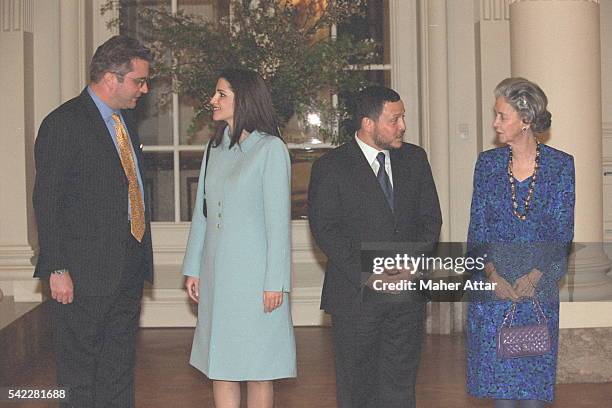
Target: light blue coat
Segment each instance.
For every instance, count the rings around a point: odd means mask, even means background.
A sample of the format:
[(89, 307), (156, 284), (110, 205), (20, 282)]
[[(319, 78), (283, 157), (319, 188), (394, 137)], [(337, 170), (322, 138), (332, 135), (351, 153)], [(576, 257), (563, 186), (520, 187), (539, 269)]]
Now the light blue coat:
[[(204, 197), (203, 187), (204, 161), (201, 170), (195, 207), (183, 267), (183, 274), (200, 278), (200, 301), (198, 307), (198, 319), (193, 344), (190, 363), (213, 380), (264, 380), (296, 376), (295, 343), (289, 303), (291, 256), (290, 179), (291, 171), (288, 150), (281, 139), (255, 130), (241, 143), (230, 148), (227, 131), (220, 145), (211, 149), (206, 177), (205, 190), (208, 218), (204, 217), (202, 212)], [(270, 313), (263, 313), (263, 291), (285, 291), (282, 306)]]

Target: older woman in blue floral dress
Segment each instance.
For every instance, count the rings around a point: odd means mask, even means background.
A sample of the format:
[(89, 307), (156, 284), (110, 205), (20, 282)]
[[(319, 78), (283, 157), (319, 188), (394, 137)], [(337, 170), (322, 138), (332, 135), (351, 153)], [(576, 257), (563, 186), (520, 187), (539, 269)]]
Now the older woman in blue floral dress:
[[(573, 238), (575, 192), (574, 162), (572, 156), (539, 142), (536, 135), (549, 129), (552, 115), (546, 110), (547, 98), (539, 86), (522, 78), (508, 78), (501, 82), (495, 90), (494, 126), (499, 142), (506, 146), (483, 152), (476, 163), (468, 240), (468, 248), (471, 256), (483, 256), (486, 260), (485, 268), (472, 276), (473, 280), (488, 281), (497, 285), (494, 293), (473, 293), (468, 314), (467, 384), (469, 393), (474, 396), (493, 399), (495, 408), (542, 407), (553, 400), (556, 368), (559, 321), (559, 295), (558, 282), (566, 272), (568, 248)], [(505, 316), (512, 303), (516, 304), (515, 325), (535, 324), (537, 320), (534, 298), (538, 300), (546, 319), (551, 339), (550, 351), (542, 355), (516, 358), (500, 358), (496, 350), (497, 336)]]

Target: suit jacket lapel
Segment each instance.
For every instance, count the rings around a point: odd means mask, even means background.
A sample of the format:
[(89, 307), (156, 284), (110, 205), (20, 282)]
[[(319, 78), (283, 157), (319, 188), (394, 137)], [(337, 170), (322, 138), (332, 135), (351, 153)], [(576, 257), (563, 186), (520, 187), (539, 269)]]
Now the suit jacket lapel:
[[(94, 129), (94, 139), (102, 145), (109, 158), (111, 157), (117, 166), (123, 171), (121, 160), (107, 127), (97, 107), (85, 88), (80, 96), (85, 109)], [(134, 151), (137, 157), (140, 174), (144, 182), (144, 173), (143, 165), (144, 159), (136, 129), (131, 116), (127, 111), (122, 110), (122, 115), (126, 124), (132, 145)]]
[(150, 222), (151, 211), (150, 204), (151, 204), (147, 198), (146, 177), (145, 179), (144, 164), (145, 158), (140, 143), (139, 137), (136, 130), (136, 125), (134, 122), (132, 113), (130, 111), (122, 110), (122, 114), (128, 131), (134, 152), (137, 157), (138, 167), (142, 181), (142, 186), (144, 193), (145, 217), (146, 221)]
[(144, 184), (144, 167), (143, 165), (144, 161), (144, 157), (140, 143), (139, 137), (136, 130), (136, 126), (133, 120), (132, 113), (122, 109), (122, 115), (126, 124), (134, 152), (137, 157), (138, 165), (140, 173)]
[(393, 180), (394, 208), (398, 209), (405, 208), (404, 200), (408, 197), (410, 193), (408, 190), (408, 181), (412, 175), (410, 169), (410, 164), (409, 164), (405, 154), (403, 152), (405, 145), (400, 149), (394, 149), (390, 151)]
[(356, 182), (357, 183), (361, 184), (366, 195), (376, 207), (381, 208), (388, 216), (393, 217), (393, 213), (387, 201), (375, 175), (370, 165), (367, 161), (361, 149), (355, 140), (351, 139), (349, 142), (349, 150), (354, 166), (354, 174)]
[(90, 121), (93, 131), (91, 135), (95, 142), (102, 146), (105, 157), (114, 161), (116, 165), (122, 169), (120, 158), (104, 121), (97, 107), (86, 89), (84, 89), (80, 96), (82, 104)]

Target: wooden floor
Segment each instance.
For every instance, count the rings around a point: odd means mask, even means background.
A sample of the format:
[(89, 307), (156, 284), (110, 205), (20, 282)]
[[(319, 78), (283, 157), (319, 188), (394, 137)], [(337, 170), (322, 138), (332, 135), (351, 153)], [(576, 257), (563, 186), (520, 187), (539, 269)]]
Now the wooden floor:
[[(140, 334), (138, 345), (138, 358), (136, 372), (137, 408), (171, 408), (212, 407), (210, 385), (205, 377), (187, 364), (194, 329), (143, 329)], [(276, 408), (335, 408), (335, 385), (329, 328), (296, 328), (298, 352), (298, 378), (276, 382)], [(457, 408), (490, 407), (490, 401), (474, 399), (466, 395), (464, 384), (464, 345), (462, 336), (450, 336), (428, 335), (425, 341), (417, 385), (418, 405), (422, 408)], [(574, 384), (557, 386), (555, 408), (612, 408), (612, 383), (600, 384)], [(15, 379), (14, 385), (43, 386), (51, 387), (54, 383), (54, 364), (50, 355), (34, 363), (32, 369)], [(17, 404), (6, 404), (7, 408), (46, 407), (55, 407), (55, 404), (41, 403)]]

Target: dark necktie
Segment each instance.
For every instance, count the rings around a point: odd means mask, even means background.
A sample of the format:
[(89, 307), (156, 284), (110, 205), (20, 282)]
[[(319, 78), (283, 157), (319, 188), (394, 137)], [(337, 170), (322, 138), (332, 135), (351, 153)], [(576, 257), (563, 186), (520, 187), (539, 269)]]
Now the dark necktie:
[(386, 171), (385, 164), (385, 155), (383, 152), (379, 152), (376, 157), (379, 163), (379, 168), (377, 174), (377, 179), (386, 198), (391, 210), (394, 211), (393, 189), (391, 184), (390, 179)]

